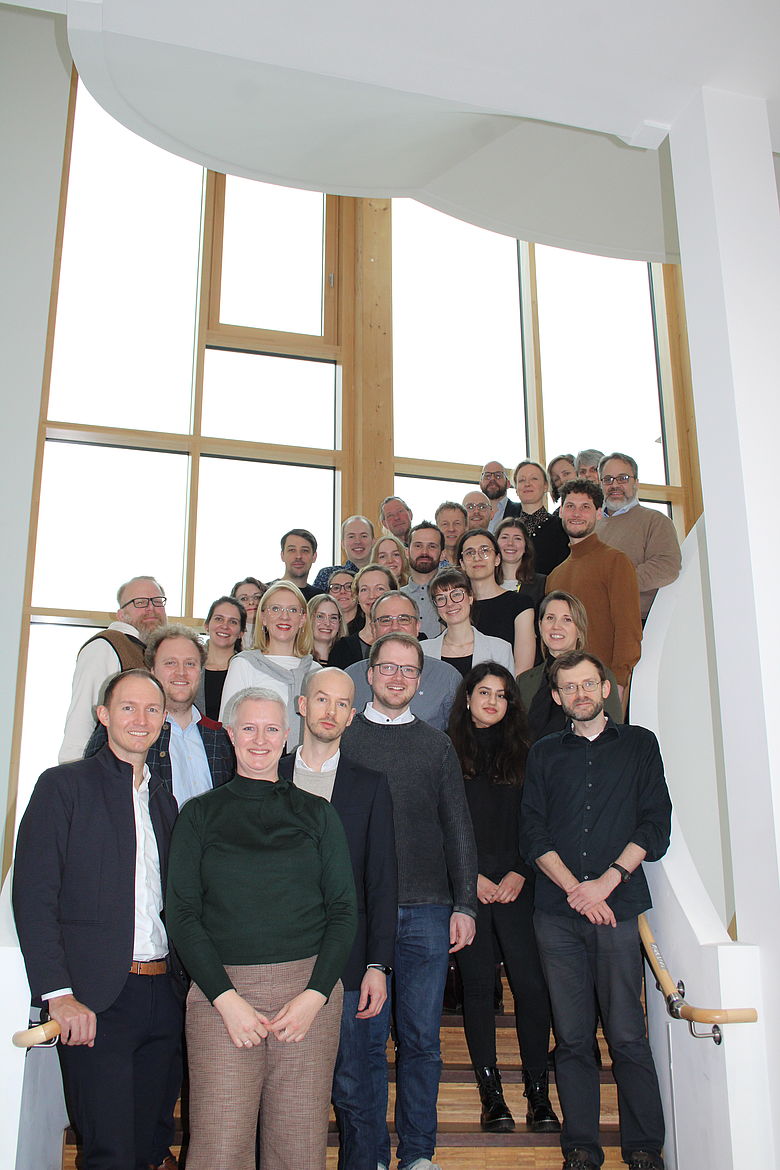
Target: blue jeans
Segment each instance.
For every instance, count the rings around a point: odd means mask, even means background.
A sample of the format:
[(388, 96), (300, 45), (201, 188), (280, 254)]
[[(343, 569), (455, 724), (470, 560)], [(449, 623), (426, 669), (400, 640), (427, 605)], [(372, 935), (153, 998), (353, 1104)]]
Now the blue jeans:
[[(360, 995), (359, 990), (344, 991), (339, 1047), (334, 1072), (332, 1099), (339, 1131), (338, 1170), (375, 1170), (377, 1159), (377, 1135), (375, 1125), (376, 1111), (373, 1098), (375, 1082), (370, 1072), (367, 1084), (366, 1069), (370, 1067), (370, 1045), (372, 1020), (355, 1019)], [(387, 1081), (385, 1068), (384, 1082), (385, 1106)]]
[[(441, 1067), (440, 1030), (443, 995), (448, 967), (450, 907), (435, 905), (399, 906), (394, 961), (393, 999), (397, 1049), (395, 1122), (398, 1139), (398, 1163), (401, 1170), (420, 1158), (432, 1158), (436, 1144), (438, 1091)], [(390, 1166), (390, 1141), (386, 1123), (387, 1101), (386, 1047), (390, 1024), (390, 998), (381, 1014), (370, 1022), (369, 1073), (375, 1110), (376, 1160)]]
[(564, 1154), (581, 1147), (597, 1165), (604, 1161), (599, 1135), (600, 1078), (594, 1055), (597, 998), (617, 1086), (622, 1156), (627, 1162), (631, 1153), (640, 1150), (660, 1155), (664, 1140), (664, 1121), (655, 1067), (646, 1034), (646, 1024), (641, 1002), (642, 962), (636, 918), (618, 922), (616, 927), (592, 925), (584, 916), (553, 915), (536, 910), (534, 921), (539, 952), (549, 988), (557, 1043), (555, 1062), (556, 1082), (563, 1114), (561, 1143)]

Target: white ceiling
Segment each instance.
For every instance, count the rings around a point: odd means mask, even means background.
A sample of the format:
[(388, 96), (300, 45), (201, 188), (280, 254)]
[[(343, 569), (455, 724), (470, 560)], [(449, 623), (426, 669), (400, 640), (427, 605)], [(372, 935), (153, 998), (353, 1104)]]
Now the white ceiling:
[(497, 231), (612, 254), (675, 259), (676, 238), (667, 155), (658, 149), (674, 120), (703, 85), (766, 98), (775, 151), (780, 151), (780, 6), (776, 0), (660, 0), (644, 7), (621, 0), (553, 0), (545, 5), (524, 0), (414, 0), (395, 0), (380, 7), (355, 0), (286, 0), (284, 4), (254, 0), (67, 0), (68, 38), (76, 65), (89, 90), (116, 118), (151, 140), (212, 167), (265, 180), (353, 195), (411, 195)]

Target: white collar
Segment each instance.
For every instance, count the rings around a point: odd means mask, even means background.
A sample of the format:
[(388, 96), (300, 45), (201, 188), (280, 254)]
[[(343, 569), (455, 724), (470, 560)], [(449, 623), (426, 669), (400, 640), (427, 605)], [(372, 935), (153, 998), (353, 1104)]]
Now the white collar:
[(364, 710), (364, 716), (371, 722), (386, 725), (401, 725), (413, 722), (415, 718), (408, 706), (399, 716), (391, 718), (378, 711), (374, 708), (373, 703), (369, 701)]

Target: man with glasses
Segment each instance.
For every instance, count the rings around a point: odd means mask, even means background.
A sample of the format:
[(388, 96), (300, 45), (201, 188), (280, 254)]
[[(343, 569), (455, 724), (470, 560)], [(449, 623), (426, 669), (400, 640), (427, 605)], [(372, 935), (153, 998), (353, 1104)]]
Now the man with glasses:
[(462, 502), (467, 514), (467, 530), (488, 528), (493, 512), (493, 504), (484, 491), (474, 491), (465, 494)]
[(521, 510), (521, 504), (509, 501), (507, 493), (509, 482), (505, 469), (502, 464), (497, 461), (490, 461), (485, 464), (482, 470), (480, 480), (480, 489), (491, 501), (492, 515), (487, 526), (491, 532), (495, 532), (498, 525), (505, 518), (518, 515)]
[(330, 578), (338, 569), (348, 569), (355, 573), (370, 562), (370, 554), (375, 538), (374, 526), (366, 516), (353, 515), (343, 521), (341, 531), (342, 547), (346, 555), (343, 565), (334, 565), (323, 568), (318, 572), (314, 582), (315, 593), (327, 592)]
[(143, 667), (145, 645), (151, 632), (167, 622), (164, 591), (157, 580), (148, 576), (130, 578), (117, 592), (118, 608), (115, 621), (87, 641), (78, 653), (73, 679), (71, 703), (66, 718), (64, 735), (58, 758), (59, 764), (81, 759), (95, 725), (95, 709), (100, 699), (100, 692), (107, 678), (119, 671)]
[(521, 808), (521, 852), (537, 869), (534, 926), (550, 995), (556, 1036), (555, 1074), (563, 1116), (561, 1139), (565, 1170), (598, 1170), (604, 1157), (599, 1138), (599, 1074), (594, 1051), (598, 1003), (618, 1091), (622, 1156), (631, 1170), (663, 1170), (664, 1118), (642, 1004), (642, 964), (637, 917), (652, 905), (642, 863), (661, 859), (669, 846), (671, 806), (658, 745), (653, 733), (636, 725), (616, 725), (603, 711), (610, 687), (602, 661), (587, 652), (573, 651), (554, 660), (549, 672), (552, 695), (570, 721), (566, 729), (543, 738), (532, 747), (527, 761)]
[[(436, 1142), (438, 1089), (441, 1065), (439, 1027), (449, 954), (470, 944), (475, 934), (477, 861), (475, 844), (460, 767), (449, 738), (414, 715), (411, 707), (425, 665), (419, 642), (408, 633), (390, 632), (373, 643), (367, 670), (372, 699), (346, 730), (342, 742), (345, 754), (358, 763), (386, 773), (392, 798), (398, 865), (398, 915), (392, 990), (397, 1048), (395, 1121), (398, 1138), (399, 1170), (435, 1170), (432, 1159)], [(371, 1024), (372, 1032), (369, 1074), (376, 1118), (377, 1149), (371, 1164), (386, 1169), (390, 1163), (390, 1142), (386, 1124), (387, 1094), (386, 1045), (389, 1033), (389, 1004)], [(385, 594), (373, 607), (379, 618), (393, 594)], [(384, 616), (398, 608), (393, 604)]]
[(638, 501), (638, 469), (636, 461), (630, 456), (619, 452), (614, 452), (600, 459), (599, 475), (604, 497), (603, 513), (595, 529), (602, 542), (622, 551), (632, 562), (636, 570), (640, 595), (640, 604), (642, 623), (646, 621), (652, 603), (659, 588), (676, 580), (680, 573), (681, 555), (676, 530), (670, 518), (657, 510), (643, 506)]
[[(447, 663), (426, 656), (422, 665), (422, 675), (410, 698), (412, 715), (440, 730), (446, 730), (452, 705), (460, 680), (459, 672)], [(389, 633), (408, 635), (417, 643), (420, 627), (419, 609), (415, 600), (400, 591), (388, 591), (375, 600), (371, 610), (371, 624), (375, 640)], [(370, 669), (364, 660), (348, 666), (347, 673), (355, 684), (355, 708), (361, 712), (371, 699)]]

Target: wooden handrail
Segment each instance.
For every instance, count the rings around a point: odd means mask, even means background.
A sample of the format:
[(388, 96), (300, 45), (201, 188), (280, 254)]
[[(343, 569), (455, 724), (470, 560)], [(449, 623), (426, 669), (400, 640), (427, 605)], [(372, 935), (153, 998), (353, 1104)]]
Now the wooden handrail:
[(720, 1008), (699, 1008), (691, 1006), (685, 1001), (684, 996), (672, 978), (645, 914), (639, 914), (639, 933), (645, 952), (658, 984), (666, 1000), (668, 1013), (674, 1018), (691, 1022), (714, 1025), (755, 1022), (759, 1019), (755, 1008), (724, 1009)]

